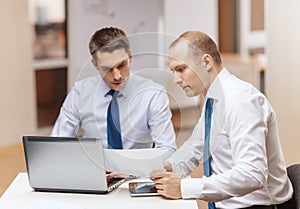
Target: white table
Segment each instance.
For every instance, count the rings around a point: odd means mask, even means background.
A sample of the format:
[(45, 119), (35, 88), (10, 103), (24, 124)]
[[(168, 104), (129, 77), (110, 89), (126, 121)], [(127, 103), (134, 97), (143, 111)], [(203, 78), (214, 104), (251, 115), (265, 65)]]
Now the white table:
[(64, 193), (38, 192), (34, 192), (32, 188), (29, 186), (27, 173), (19, 173), (18, 175), (0, 199), (0, 209), (97, 209), (101, 208), (106, 209), (127, 209), (125, 208), (134, 209), (140, 208), (145, 209), (162, 209), (166, 208), (171, 209), (198, 209), (197, 204), (195, 200), (170, 200), (160, 196), (142, 197), (130, 197), (128, 189), (128, 182), (126, 182), (112, 192), (103, 195), (95, 194), (86, 194)]

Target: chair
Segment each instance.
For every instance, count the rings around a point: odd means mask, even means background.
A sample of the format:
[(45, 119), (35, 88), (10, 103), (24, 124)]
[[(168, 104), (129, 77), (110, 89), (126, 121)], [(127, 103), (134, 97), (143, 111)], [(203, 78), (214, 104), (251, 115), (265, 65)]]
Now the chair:
[(300, 209), (300, 164), (296, 164), (289, 166), (287, 169), (288, 176), (292, 184), (294, 192), (293, 195), (292, 199), (291, 199), (288, 201), (277, 206), (278, 209)]

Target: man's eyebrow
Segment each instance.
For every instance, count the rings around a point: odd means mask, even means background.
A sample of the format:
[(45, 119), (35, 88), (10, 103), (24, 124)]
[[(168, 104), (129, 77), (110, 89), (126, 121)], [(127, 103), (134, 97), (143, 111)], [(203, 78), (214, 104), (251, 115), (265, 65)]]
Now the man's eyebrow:
[(118, 66), (124, 63), (125, 62), (127, 62), (128, 58), (124, 58), (124, 59), (120, 61), (116, 64), (111, 67), (109, 66), (104, 66), (100, 65), (100, 69), (101, 68), (108, 70), (114, 67), (114, 66)]
[(180, 70), (180, 68), (183, 68), (187, 66), (185, 64), (181, 64), (176, 66), (172, 69), (176, 70)]
[(113, 67), (105, 66), (100, 66), (102, 65), (98, 66), (104, 70), (109, 70)]
[(127, 63), (128, 61), (128, 59), (125, 59), (121, 61), (116, 65), (121, 65)]

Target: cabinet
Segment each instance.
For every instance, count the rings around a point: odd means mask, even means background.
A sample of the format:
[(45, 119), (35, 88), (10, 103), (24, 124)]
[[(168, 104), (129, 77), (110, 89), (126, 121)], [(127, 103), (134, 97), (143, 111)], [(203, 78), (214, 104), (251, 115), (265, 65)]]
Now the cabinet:
[(36, 69), (35, 72), (36, 97), (37, 113), (37, 123), (38, 127), (52, 126), (54, 123), (59, 113), (62, 104), (66, 96), (67, 92), (67, 67), (63, 65), (62, 66), (50, 67), (50, 65), (41, 69)]

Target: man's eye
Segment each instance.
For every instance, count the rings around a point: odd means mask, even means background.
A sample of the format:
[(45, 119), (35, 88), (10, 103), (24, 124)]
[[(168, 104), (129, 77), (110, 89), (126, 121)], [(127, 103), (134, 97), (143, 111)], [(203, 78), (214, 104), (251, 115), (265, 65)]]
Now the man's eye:
[(182, 73), (185, 68), (183, 67), (179, 67), (181, 68), (177, 68), (176, 71), (181, 73), (181, 71)]
[(124, 62), (122, 63), (117, 67), (120, 68), (124, 67), (127, 63), (128, 62)]
[(186, 66), (184, 65), (182, 66), (178, 66), (174, 68), (174, 72), (175, 71), (179, 73), (182, 73), (186, 68)]
[(110, 68), (102, 68), (103, 71), (110, 71), (112, 69)]

